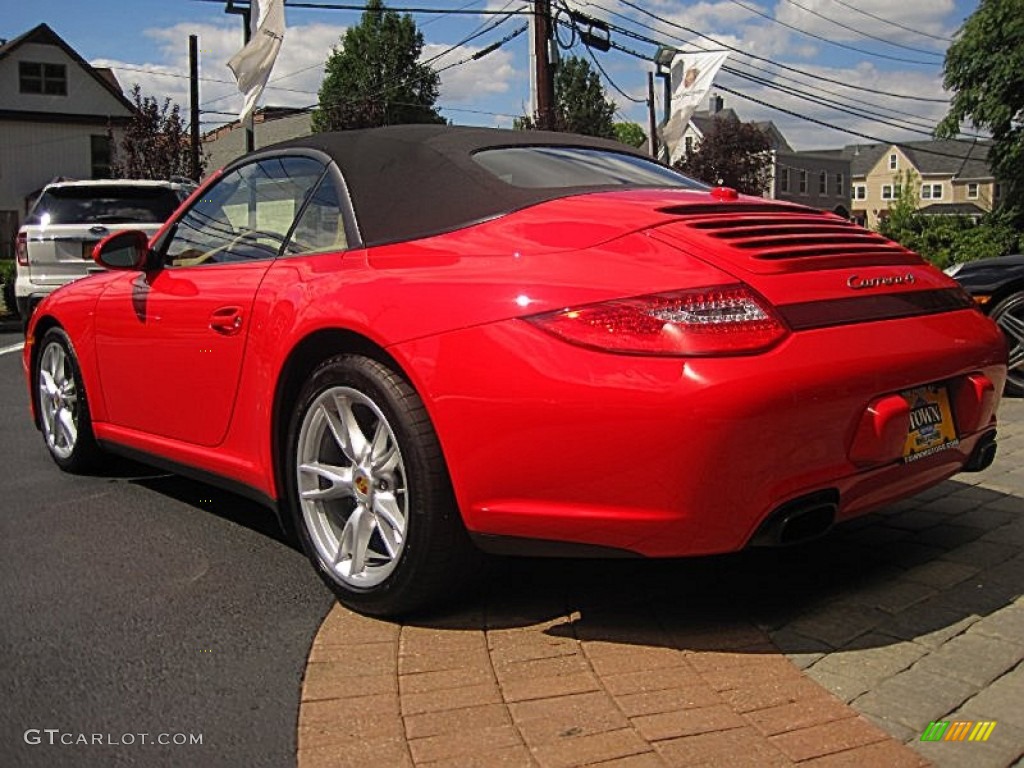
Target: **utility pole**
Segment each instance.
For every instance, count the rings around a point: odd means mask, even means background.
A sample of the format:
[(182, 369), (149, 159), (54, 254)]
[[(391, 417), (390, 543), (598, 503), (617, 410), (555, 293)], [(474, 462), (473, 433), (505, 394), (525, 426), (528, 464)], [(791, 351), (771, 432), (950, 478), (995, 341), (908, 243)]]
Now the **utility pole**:
[(544, 130), (555, 130), (555, 103), (553, 70), (551, 62), (551, 53), (552, 25), (550, 0), (534, 0), (532, 17), (533, 25), (533, 51), (535, 56), (536, 106), (535, 122), (538, 128)]
[[(225, 9), (225, 13), (243, 16), (243, 44), (246, 45), (251, 41), (251, 6), (239, 7), (234, 7), (234, 0), (227, 0), (227, 4)], [(252, 152), (254, 148), (253, 117), (250, 117), (249, 125), (245, 126), (245, 134), (246, 152)]]
[(647, 75), (648, 98), (647, 96), (648, 118), (649, 152), (652, 157), (657, 159), (658, 155), (657, 121), (656, 112), (654, 82), (654, 73), (648, 70)]
[(200, 119), (199, 96), (198, 61), (198, 36), (192, 33), (189, 37), (190, 100), (190, 143), (191, 177), (197, 184), (200, 180)]

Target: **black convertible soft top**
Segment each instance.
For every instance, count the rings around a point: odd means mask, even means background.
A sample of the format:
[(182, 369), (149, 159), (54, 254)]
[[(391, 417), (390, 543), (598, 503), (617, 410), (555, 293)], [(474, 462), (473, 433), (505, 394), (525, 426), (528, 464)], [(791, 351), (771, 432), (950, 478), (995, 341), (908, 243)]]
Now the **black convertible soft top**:
[(648, 156), (616, 141), (563, 133), (436, 125), (405, 125), (317, 134), (272, 145), (256, 153), (263, 154), (287, 149), (310, 148), (324, 152), (334, 160), (346, 180), (364, 245), (369, 246), (414, 239), (450, 231), (541, 202), (573, 194), (598, 191), (595, 187), (526, 187), (510, 185), (472, 159), (475, 153), (489, 149), (531, 146), (595, 149), (651, 160)]

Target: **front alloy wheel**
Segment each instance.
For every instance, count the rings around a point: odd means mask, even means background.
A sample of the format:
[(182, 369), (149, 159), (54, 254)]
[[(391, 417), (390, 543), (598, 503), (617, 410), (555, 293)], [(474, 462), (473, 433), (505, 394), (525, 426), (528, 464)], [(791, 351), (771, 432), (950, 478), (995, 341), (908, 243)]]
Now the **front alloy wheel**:
[(41, 341), (41, 350), (36, 368), (37, 400), (40, 425), (48, 451), (60, 468), (70, 472), (81, 472), (92, 468), (98, 460), (100, 451), (94, 440), (85, 392), (79, 368), (68, 336), (57, 327), (47, 332)]
[(1024, 293), (1016, 293), (999, 302), (993, 309), (990, 316), (999, 326), (1007, 339), (1009, 349), (1008, 370), (1005, 392), (1009, 395), (1024, 396)]
[(393, 573), (404, 548), (407, 532), (409, 492), (405, 467), (394, 432), (380, 408), (366, 395), (350, 387), (337, 386), (327, 389), (316, 398), (307, 411), (299, 432), (297, 463), (297, 480), (299, 500), (306, 529), (321, 561), (334, 578), (354, 588), (366, 588), (378, 585)]
[(469, 582), (466, 572), (475, 558), (455, 502), (439, 441), (421, 400), (403, 377), (381, 362), (358, 355), (339, 355), (324, 362), (313, 372), (302, 391), (291, 422), (285, 492), (301, 544), (320, 575), (346, 606), (367, 614), (389, 617), (422, 609), (454, 593), (456, 586)]

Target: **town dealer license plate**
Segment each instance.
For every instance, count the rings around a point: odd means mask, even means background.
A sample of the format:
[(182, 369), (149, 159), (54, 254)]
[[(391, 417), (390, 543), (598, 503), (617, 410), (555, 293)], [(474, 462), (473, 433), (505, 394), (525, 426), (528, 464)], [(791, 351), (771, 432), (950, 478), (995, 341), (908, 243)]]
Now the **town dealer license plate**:
[(904, 462), (909, 463), (948, 449), (955, 448), (959, 444), (946, 387), (942, 385), (928, 385), (900, 393), (910, 405), (910, 426), (903, 453)]

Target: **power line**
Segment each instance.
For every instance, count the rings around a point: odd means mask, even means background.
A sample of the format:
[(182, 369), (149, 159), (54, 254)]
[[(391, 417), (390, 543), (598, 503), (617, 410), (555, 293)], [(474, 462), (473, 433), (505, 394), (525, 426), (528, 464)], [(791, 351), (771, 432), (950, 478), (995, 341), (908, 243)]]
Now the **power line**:
[[(850, 96), (841, 96), (833, 91), (780, 74), (748, 62), (737, 61), (736, 65), (747, 67), (767, 74), (776, 79), (790, 81), (802, 87), (821, 92), (835, 97), (865, 105), (865, 108), (855, 111), (832, 99), (825, 98), (788, 86), (779, 86), (772, 81), (728, 65), (723, 66), (723, 71), (739, 78), (756, 82), (766, 87), (775, 89), (814, 104), (832, 106), (840, 111), (845, 111), (858, 117), (867, 118), (871, 117), (888, 118), (885, 122), (893, 127), (909, 130), (922, 134), (930, 135), (935, 121), (915, 115), (907, 115), (905, 111), (898, 111)], [(658, 46), (662, 45), (661, 41), (632, 31), (609, 22), (604, 22), (611, 29), (639, 41)], [(650, 58), (613, 43), (612, 46), (643, 59)], [(638, 21), (630, 20), (640, 26), (657, 31), (654, 27)], [(601, 6), (596, 7), (619, 17), (623, 16)], [(873, 92), (865, 88), (857, 89)], [(974, 134), (963, 134), (968, 137)], [(808, 73), (806, 77), (814, 77)], [(891, 120), (901, 121), (896, 123)]]
[(930, 56), (942, 58), (942, 54), (891, 41), (848, 25), (803, 5), (793, 0), (784, 0), (789, 4), (841, 28), (861, 36), (881, 42), (888, 45), (923, 54)]
[[(392, 7), (388, 6), (384, 10), (400, 13), (442, 15), (503, 15), (506, 11), (482, 9), (475, 10), (461, 9), (446, 9), (415, 7)], [(301, 2), (294, 2), (290, 0), (285, 0), (285, 6), (289, 8), (299, 8), (313, 10), (323, 10), (366, 11), (366, 5)], [(518, 10), (510, 13), (514, 15), (533, 15), (533, 10)], [(191, 0), (195, 2), (223, 4), (224, 0)]]
[[(633, 103), (640, 104), (647, 104), (647, 99), (638, 99), (625, 92), (609, 75), (593, 52), (590, 47), (584, 44), (585, 50), (608, 84), (624, 98)], [(556, 15), (555, 21), (556, 25), (568, 26), (573, 32), (573, 37), (568, 48), (573, 48), (578, 30), (576, 20), (570, 15), (570, 22), (564, 22), (559, 20)], [(562, 1), (562, 8), (568, 15), (569, 11), (568, 5)]]
[(750, 6), (738, 0), (727, 0), (730, 2), (774, 23), (811, 38), (816, 39), (825, 43), (869, 56), (906, 63), (929, 66), (939, 66), (934, 62), (929, 62), (890, 55), (871, 51), (829, 39), (780, 20), (764, 12), (758, 8)]
[[(909, 145), (905, 142), (895, 141), (883, 139), (861, 132), (846, 128), (778, 106), (721, 85), (716, 85), (715, 89), (731, 94), (784, 114), (834, 130), (866, 139), (873, 143), (905, 147)], [(964, 156), (921, 147), (913, 147), (914, 151), (927, 154), (964, 160)], [(610, 46), (644, 61), (650, 61), (649, 57), (619, 44), (612, 42)], [(974, 146), (977, 142), (969, 142)]]
[[(767, 57), (748, 52), (703, 33), (652, 12), (641, 6), (627, 0), (617, 0), (651, 18), (659, 23), (710, 41), (721, 48), (743, 56), (767, 63), (774, 67), (845, 88), (915, 101), (925, 101), (933, 103), (948, 103), (948, 99), (914, 95), (909, 93), (897, 93), (856, 85), (822, 75), (818, 75)], [(616, 17), (626, 19), (632, 24), (660, 33), (657, 28), (647, 24), (594, 2), (588, 3)], [(632, 32), (634, 37), (652, 45), (661, 45), (660, 41), (638, 36)], [(671, 39), (690, 44), (680, 38), (670, 35)], [(630, 31), (616, 27), (615, 29), (627, 35)], [(695, 46), (698, 50), (705, 51), (709, 49)]]
[[(695, 36), (703, 38), (720, 47), (731, 51), (743, 56), (767, 63), (773, 66), (854, 90), (864, 91), (897, 98), (933, 103), (948, 103), (948, 100), (904, 94), (872, 89), (847, 83), (843, 81), (816, 74), (761, 56), (749, 53), (711, 36), (671, 20), (662, 17), (628, 0), (618, 0), (623, 4), (665, 25), (676, 28)], [(590, 3), (616, 16), (627, 19), (634, 23), (658, 31), (657, 28), (645, 25), (621, 14), (603, 7), (595, 3)]]
[[(527, 31), (528, 27), (523, 25), (513, 31), (497, 42), (471, 55), (426, 74), (418, 78), (406, 79), (387, 85), (373, 94), (367, 95), (363, 94), (356, 98), (347, 98), (325, 103), (318, 102), (296, 110), (297, 113), (306, 112), (311, 112), (317, 109), (328, 109), (345, 105), (368, 101), (385, 96), (401, 87), (417, 83), (434, 74), (438, 74), (483, 58)], [(401, 101), (394, 104), (403, 105)]]
[[(429, 65), (461, 46), (499, 27), (517, 13), (505, 10), (517, 0), (508, 0), (498, 13), (504, 13), (503, 17), (493, 22), (487, 22), (479, 25), (465, 37), (453, 44), (443, 51), (420, 63)], [(324, 63), (317, 63), (293, 72), (273, 78), (270, 84), (296, 75), (317, 67), (323, 67)], [(229, 93), (206, 102), (201, 106), (207, 106), (238, 95), (234, 93)], [(268, 84), (267, 89), (273, 89), (290, 90)], [(293, 91), (313, 95), (311, 91)]]
[(935, 35), (908, 27), (894, 21), (883, 18), (865, 10), (859, 8), (842, 0), (833, 0), (835, 3), (875, 20), (898, 28), (909, 32), (944, 42), (953, 42), (952, 38)]

